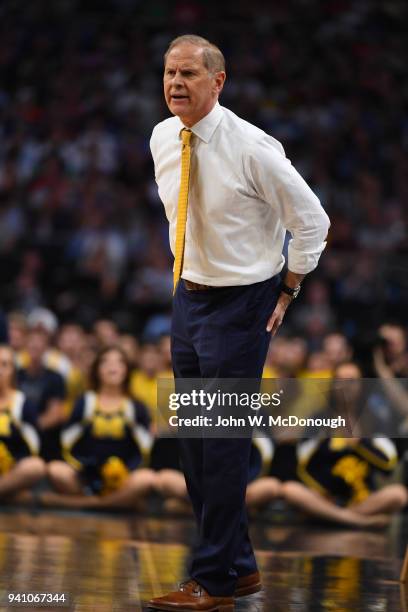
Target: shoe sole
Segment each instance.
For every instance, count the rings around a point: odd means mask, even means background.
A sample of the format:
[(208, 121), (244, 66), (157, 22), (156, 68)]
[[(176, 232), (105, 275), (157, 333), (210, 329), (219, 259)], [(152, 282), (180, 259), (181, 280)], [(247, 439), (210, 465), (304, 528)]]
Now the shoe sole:
[[(194, 608), (184, 608), (176, 606), (166, 606), (160, 605), (148, 604), (148, 610), (156, 610), (168, 612), (194, 612)], [(202, 612), (234, 612), (234, 604), (224, 604), (202, 610)]]
[(253, 585), (249, 585), (245, 587), (239, 588), (234, 592), (234, 598), (240, 598), (248, 596), (252, 594), (260, 592), (262, 589), (262, 583), (258, 583)]

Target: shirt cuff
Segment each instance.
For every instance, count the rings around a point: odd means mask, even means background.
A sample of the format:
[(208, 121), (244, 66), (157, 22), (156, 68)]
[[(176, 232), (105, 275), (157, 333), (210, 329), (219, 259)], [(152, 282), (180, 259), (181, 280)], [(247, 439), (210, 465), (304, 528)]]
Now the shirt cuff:
[(307, 253), (296, 250), (297, 249), (292, 246), (291, 241), (288, 247), (288, 270), (294, 273), (305, 275), (313, 271), (317, 266), (320, 257), (328, 242), (324, 241), (319, 249), (311, 253)]

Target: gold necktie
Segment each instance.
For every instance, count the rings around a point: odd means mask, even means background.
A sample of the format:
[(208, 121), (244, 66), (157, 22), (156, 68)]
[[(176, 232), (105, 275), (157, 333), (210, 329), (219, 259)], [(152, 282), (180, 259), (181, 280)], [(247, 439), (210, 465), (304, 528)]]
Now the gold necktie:
[(181, 173), (180, 188), (178, 201), (176, 233), (175, 248), (175, 258), (173, 276), (174, 285), (173, 292), (174, 295), (182, 272), (184, 255), (186, 224), (187, 219), (188, 197), (189, 186), (190, 164), (191, 153), (190, 140), (192, 135), (191, 131), (184, 128), (181, 132), (182, 143), (181, 164)]

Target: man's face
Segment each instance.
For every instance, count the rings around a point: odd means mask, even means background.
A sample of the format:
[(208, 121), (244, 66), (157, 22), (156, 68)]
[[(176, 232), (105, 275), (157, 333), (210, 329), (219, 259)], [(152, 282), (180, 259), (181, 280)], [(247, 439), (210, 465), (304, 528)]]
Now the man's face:
[(30, 356), (31, 361), (37, 364), (41, 362), (45, 352), (47, 349), (47, 345), (48, 343), (46, 335), (41, 332), (33, 331), (28, 335), (26, 346), (27, 350)]
[(184, 125), (191, 127), (211, 111), (222, 89), (225, 79), (225, 72), (218, 72), (213, 74), (208, 71), (203, 62), (203, 48), (187, 43), (182, 43), (171, 50), (168, 54), (163, 77), (165, 99), (170, 111), (175, 115), (179, 116)]
[(345, 405), (357, 400), (359, 398), (362, 388), (361, 372), (355, 364), (349, 363), (351, 364), (343, 364), (337, 368), (335, 378), (333, 382), (335, 393), (338, 399)]
[(7, 386), (11, 386), (14, 370), (14, 357), (12, 351), (7, 347), (4, 346), (0, 348), (0, 383), (3, 388)]

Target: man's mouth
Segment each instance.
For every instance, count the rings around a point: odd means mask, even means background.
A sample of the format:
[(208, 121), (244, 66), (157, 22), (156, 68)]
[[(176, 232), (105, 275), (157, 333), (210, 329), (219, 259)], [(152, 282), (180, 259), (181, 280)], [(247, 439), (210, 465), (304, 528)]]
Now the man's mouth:
[(188, 96), (187, 96), (180, 94), (174, 94), (170, 96), (172, 97), (171, 98), (175, 100), (179, 100), (188, 99)]

